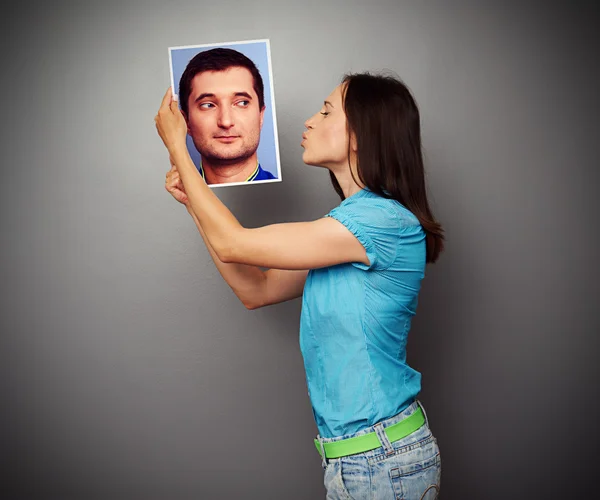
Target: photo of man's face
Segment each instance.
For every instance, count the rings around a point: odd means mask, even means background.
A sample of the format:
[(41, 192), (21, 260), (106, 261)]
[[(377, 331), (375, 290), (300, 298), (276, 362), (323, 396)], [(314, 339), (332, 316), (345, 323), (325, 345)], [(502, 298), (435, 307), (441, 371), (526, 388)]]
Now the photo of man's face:
[(207, 71), (197, 74), (192, 81), (187, 114), (188, 131), (196, 148), (205, 162), (216, 165), (222, 164), (226, 165), (248, 159), (255, 155), (259, 144), (264, 112), (264, 108), (260, 109), (258, 97), (253, 87), (253, 77), (248, 69), (241, 67), (232, 67), (222, 71)]
[(275, 107), (269, 45), (268, 40), (170, 48), (171, 74), (173, 89), (177, 89), (179, 104), (186, 121), (188, 134), (186, 142), (191, 159), (208, 185), (232, 185), (281, 181), (281, 175), (275, 114)]

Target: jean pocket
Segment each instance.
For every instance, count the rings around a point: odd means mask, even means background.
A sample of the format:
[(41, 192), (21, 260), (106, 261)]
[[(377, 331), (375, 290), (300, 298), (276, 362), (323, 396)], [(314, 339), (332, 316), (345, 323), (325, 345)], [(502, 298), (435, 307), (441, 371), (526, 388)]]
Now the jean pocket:
[(324, 480), (324, 484), (326, 491), (326, 500), (352, 500), (352, 498), (349, 494), (344, 483), (342, 474), (341, 461), (340, 459), (334, 459), (329, 462), (325, 470)]
[(440, 488), (441, 470), (441, 459), (439, 451), (432, 457), (415, 462), (407, 463), (398, 463), (391, 467), (388, 474), (390, 479), (396, 500), (433, 500), (438, 498)]

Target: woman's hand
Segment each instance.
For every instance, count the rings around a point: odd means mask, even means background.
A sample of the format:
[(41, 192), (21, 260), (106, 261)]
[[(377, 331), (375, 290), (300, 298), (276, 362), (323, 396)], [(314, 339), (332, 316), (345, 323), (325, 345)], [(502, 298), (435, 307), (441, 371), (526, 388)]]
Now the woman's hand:
[(168, 171), (166, 175), (165, 187), (168, 192), (179, 202), (183, 204), (187, 207), (189, 207), (189, 200), (179, 174), (172, 160), (171, 161), (171, 170)]
[(187, 124), (183, 115), (179, 109), (177, 101), (172, 98), (171, 88), (169, 87), (163, 99), (155, 119), (156, 127), (160, 136), (171, 155), (179, 148), (186, 148)]

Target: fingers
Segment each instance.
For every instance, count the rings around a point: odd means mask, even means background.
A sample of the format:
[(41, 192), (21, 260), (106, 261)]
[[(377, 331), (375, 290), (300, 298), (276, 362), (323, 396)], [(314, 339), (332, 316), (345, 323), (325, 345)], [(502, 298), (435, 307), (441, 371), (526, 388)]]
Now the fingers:
[(179, 173), (176, 171), (170, 170), (166, 175), (165, 184), (171, 186), (176, 186), (180, 188), (181, 189), (183, 189), (183, 184), (180, 177)]
[(189, 202), (189, 200), (186, 193), (178, 171), (176, 169), (174, 164), (172, 164), (172, 168), (167, 172), (165, 182), (165, 189), (179, 202), (185, 205)]
[(170, 102), (170, 107), (171, 111), (175, 112), (179, 110), (178, 101), (176, 98), (172, 98), (172, 99)]
[(166, 108), (170, 105), (172, 98), (172, 92), (171, 87), (169, 87), (162, 100), (160, 108)]
[(170, 193), (176, 190), (181, 191), (183, 191), (182, 190), (176, 181), (169, 181), (165, 183), (165, 189)]
[(166, 177), (167, 178), (174, 176), (176, 176), (178, 179), (180, 175), (178, 171), (175, 166), (176, 165), (172, 165), (171, 169), (167, 172)]
[(183, 204), (188, 203), (188, 199), (187, 195), (181, 186), (170, 184), (166, 184), (165, 189), (178, 201)]

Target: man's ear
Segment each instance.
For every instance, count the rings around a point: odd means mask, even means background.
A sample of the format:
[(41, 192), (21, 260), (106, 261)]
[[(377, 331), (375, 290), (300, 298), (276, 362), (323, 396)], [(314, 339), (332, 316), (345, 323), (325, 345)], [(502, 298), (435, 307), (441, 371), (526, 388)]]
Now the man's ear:
[(186, 122), (187, 126), (187, 132), (191, 137), (191, 133), (189, 125), (189, 121), (186, 113), (181, 108), (181, 112)]
[(264, 119), (264, 113), (266, 108), (267, 107), (263, 105), (263, 106), (260, 112), (260, 129), (262, 130), (263, 123)]

